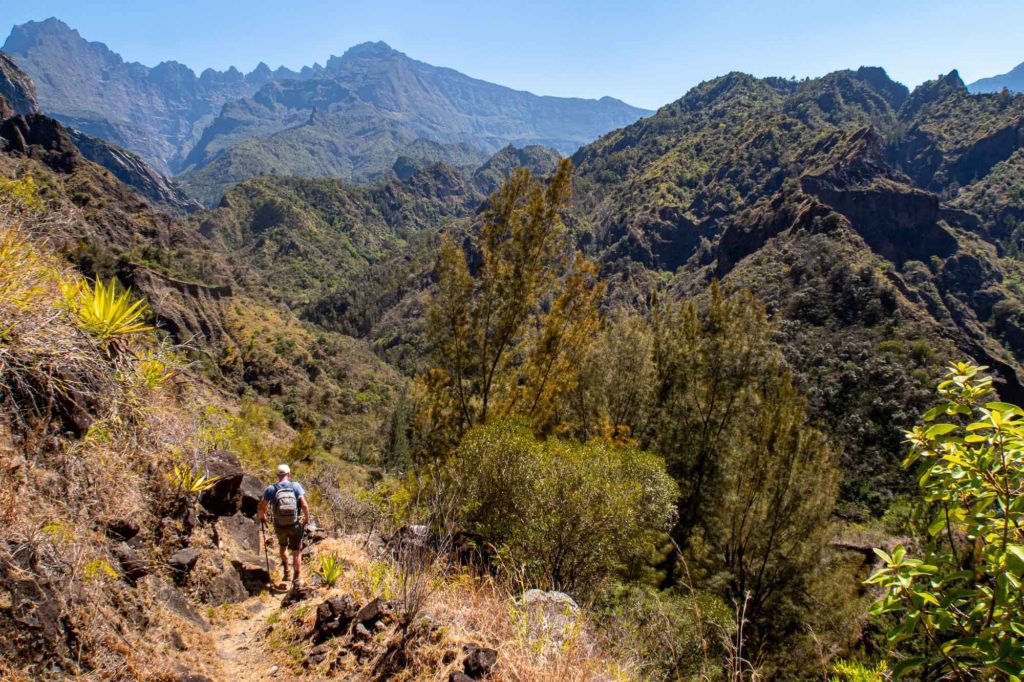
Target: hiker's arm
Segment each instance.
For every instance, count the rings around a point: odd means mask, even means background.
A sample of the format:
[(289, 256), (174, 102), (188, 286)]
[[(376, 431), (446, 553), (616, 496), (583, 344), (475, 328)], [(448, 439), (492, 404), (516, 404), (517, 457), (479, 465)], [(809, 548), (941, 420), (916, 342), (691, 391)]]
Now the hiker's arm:
[(310, 510), (305, 495), (304, 495), (298, 499), (303, 512), (304, 520), (304, 525), (310, 525)]
[(258, 504), (257, 516), (261, 524), (266, 524), (265, 512), (266, 514), (267, 503), (265, 499), (261, 498)]

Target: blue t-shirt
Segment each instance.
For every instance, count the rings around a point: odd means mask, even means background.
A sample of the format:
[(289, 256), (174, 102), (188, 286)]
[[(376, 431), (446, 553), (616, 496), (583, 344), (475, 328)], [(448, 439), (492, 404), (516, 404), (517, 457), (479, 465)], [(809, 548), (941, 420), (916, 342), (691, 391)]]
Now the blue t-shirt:
[(268, 486), (263, 493), (263, 498), (267, 503), (271, 503), (274, 501), (278, 485), (289, 485), (295, 492), (296, 498), (302, 498), (304, 495), (304, 491), (302, 487), (298, 482), (286, 481)]

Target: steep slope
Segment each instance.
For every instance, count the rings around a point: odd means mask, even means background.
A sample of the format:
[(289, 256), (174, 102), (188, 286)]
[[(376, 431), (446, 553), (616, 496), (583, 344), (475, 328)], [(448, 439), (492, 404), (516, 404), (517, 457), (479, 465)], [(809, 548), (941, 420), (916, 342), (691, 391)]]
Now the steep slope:
[(968, 90), (973, 93), (996, 93), (1005, 88), (1012, 92), (1020, 93), (1024, 91), (1024, 62), (1013, 68), (1007, 73), (980, 79), (971, 83), (967, 86)]
[(208, 69), (198, 76), (185, 66), (174, 62), (165, 62), (153, 67), (125, 61), (102, 43), (86, 41), (79, 33), (55, 18), (14, 27), (3, 48), (36, 83), (42, 108), (64, 123), (138, 153), (162, 173), (169, 173), (175, 169), (225, 102), (250, 94), (275, 77), (301, 77), (289, 71), (272, 72), (264, 65), (245, 76), (234, 68), (222, 73)]
[[(177, 214), (190, 212), (202, 207), (188, 196), (172, 181), (158, 173), (137, 155), (108, 142), (73, 129), (67, 130), (77, 148), (87, 159), (108, 169), (120, 180), (134, 189), (155, 205)], [(41, 113), (35, 95), (35, 86), (25, 73), (4, 53), (0, 51), (0, 98), (6, 99), (11, 105), (11, 110), (5, 114), (0, 113), (0, 119), (12, 114), (28, 114)]]
[(817, 417), (825, 422), (844, 457), (843, 501), (879, 510), (907, 483), (898, 466), (901, 447), (897, 425), (908, 425), (924, 405), (936, 358), (963, 352), (998, 370), (1002, 393), (1014, 400), (1022, 396), (1020, 370), (1024, 356), (1015, 312), (1024, 304), (1018, 285), (1021, 265), (994, 243), (997, 219), (1021, 204), (1013, 191), (974, 214), (979, 183), (1007, 182), (1022, 143), (1019, 133), (1024, 97), (970, 96), (955, 72), (908, 93), (877, 69), (862, 69), (798, 83), (733, 74), (701, 85), (652, 117), (605, 137), (574, 155), (578, 165), (576, 218), (592, 248), (615, 276), (615, 300), (636, 305), (657, 285), (656, 271), (664, 271), (676, 292), (699, 296), (711, 278), (722, 278), (730, 286), (749, 286), (766, 302), (776, 319), (780, 342)]
[(31, 81), (6, 54), (0, 52), (0, 97), (4, 98), (11, 106), (14, 114), (26, 115), (39, 112), (39, 108), (34, 85)]
[(375, 357), (366, 343), (301, 323), (277, 298), (257, 272), (237, 263), (219, 248), (219, 243), (157, 211), (108, 171), (82, 157), (67, 131), (57, 121), (37, 114), (11, 117), (0, 124), (0, 173), (7, 177), (33, 175), (50, 209), (68, 218), (48, 224), (46, 237), (54, 248), (88, 276), (117, 276), (121, 281), (136, 288), (150, 300), (160, 328), (189, 351), (196, 366), (228, 392), (252, 394), (284, 414), (292, 427), (318, 427), (325, 448), (343, 456), (358, 452), (369, 457), (379, 450), (382, 424), (388, 401), (401, 381), (396, 372)]
[(404, 249), (419, 231), (439, 231), (447, 220), (472, 213), (482, 196), (459, 174), (444, 165), (433, 165), (414, 171), (408, 178), (364, 186), (351, 186), (336, 180), (266, 177), (248, 181), (227, 192), (219, 208), (196, 216), (194, 222), (199, 232), (221, 243), (226, 252), (262, 277), (291, 308), (298, 310), (337, 288), (361, 285), (368, 268)]

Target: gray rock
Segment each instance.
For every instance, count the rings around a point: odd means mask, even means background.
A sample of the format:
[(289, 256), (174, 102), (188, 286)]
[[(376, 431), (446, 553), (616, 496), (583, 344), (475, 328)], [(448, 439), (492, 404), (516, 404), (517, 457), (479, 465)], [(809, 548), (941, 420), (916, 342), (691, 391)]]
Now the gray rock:
[(130, 581), (134, 582), (149, 574), (151, 570), (149, 563), (144, 560), (138, 553), (125, 542), (119, 544), (114, 546), (112, 552), (118, 563), (123, 573)]
[(170, 556), (167, 562), (177, 580), (181, 580), (193, 569), (201, 554), (199, 550), (194, 548), (189, 547), (179, 550)]
[(257, 553), (261, 552), (260, 539), (260, 530), (256, 521), (242, 514), (242, 512), (234, 515), (217, 519), (218, 536), (223, 540), (225, 535), (240, 548), (247, 551)]

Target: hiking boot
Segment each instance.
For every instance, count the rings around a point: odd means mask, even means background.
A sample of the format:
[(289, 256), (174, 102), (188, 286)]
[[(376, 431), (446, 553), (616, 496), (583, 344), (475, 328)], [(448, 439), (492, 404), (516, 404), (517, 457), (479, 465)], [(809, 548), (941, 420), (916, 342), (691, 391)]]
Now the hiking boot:
[(282, 572), (282, 582), (286, 582), (285, 583), (289, 582), (290, 574), (288, 570), (284, 569)]
[(300, 578), (296, 577), (292, 583), (292, 590), (298, 590), (304, 588), (303, 582)]

